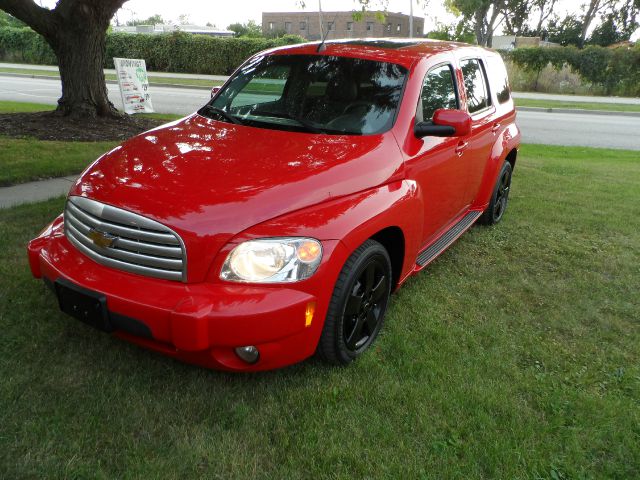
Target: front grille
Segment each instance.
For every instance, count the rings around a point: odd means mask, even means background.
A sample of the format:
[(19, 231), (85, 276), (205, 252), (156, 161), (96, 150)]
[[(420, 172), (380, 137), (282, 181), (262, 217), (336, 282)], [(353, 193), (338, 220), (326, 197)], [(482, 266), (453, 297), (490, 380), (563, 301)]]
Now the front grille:
[(83, 197), (72, 196), (67, 199), (64, 215), (65, 235), (76, 248), (95, 261), (110, 267), (142, 275), (171, 280), (186, 281), (186, 253), (183, 242), (175, 232), (160, 223), (139, 215)]

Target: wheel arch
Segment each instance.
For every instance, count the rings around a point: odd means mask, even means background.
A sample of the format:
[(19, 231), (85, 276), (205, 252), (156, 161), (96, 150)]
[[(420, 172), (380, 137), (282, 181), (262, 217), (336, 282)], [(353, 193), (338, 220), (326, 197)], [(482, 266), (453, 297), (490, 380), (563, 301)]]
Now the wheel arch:
[(389, 255), (391, 261), (392, 277), (392, 291), (396, 289), (400, 281), (406, 254), (405, 239), (404, 233), (400, 227), (396, 226), (391, 226), (383, 229), (368, 238), (379, 242), (386, 250)]

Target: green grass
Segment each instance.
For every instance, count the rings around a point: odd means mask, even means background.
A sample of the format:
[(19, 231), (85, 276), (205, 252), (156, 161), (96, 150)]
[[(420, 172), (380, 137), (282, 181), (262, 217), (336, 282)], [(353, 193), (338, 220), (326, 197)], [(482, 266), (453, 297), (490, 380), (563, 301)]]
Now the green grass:
[(46, 178), (57, 177), (78, 173), (105, 152), (116, 146), (119, 142), (77, 142), (43, 141), (32, 139), (10, 139), (0, 136), (0, 187), (25, 182)]
[[(0, 136), (0, 187), (42, 179), (70, 175), (79, 173), (98, 157), (118, 144), (118, 141), (104, 142), (76, 142), (42, 141), (30, 138), (20, 139), (7, 138)], [(0, 101), (0, 113), (10, 113), (47, 111), (52, 109), (52, 105), (18, 102)], [(144, 114), (144, 116), (164, 121), (170, 121), (180, 118), (178, 114)]]
[(58, 312), (55, 300), (42, 283), (29, 277), (24, 244), (63, 208), (63, 199), (0, 211), (0, 330), (0, 478), (353, 478), (628, 479), (640, 477), (640, 232), (637, 207), (640, 202), (640, 166), (636, 152), (525, 145), (516, 166), (509, 209), (501, 224), (493, 228), (475, 227), (426, 270), (408, 282), (392, 300), (384, 332), (368, 355), (348, 368), (328, 368), (312, 360), (284, 370), (252, 375), (230, 375), (184, 365), (100, 333)]
[(541, 100), (535, 99), (515, 98), (516, 106), (525, 107), (555, 108), (572, 109), (598, 110), (622, 112), (640, 112), (640, 105), (632, 104), (604, 103), (571, 101)]
[[(176, 85), (186, 86), (211, 87), (215, 85), (222, 85), (223, 82), (215, 80), (211, 80), (190, 78), (160, 77), (149, 73), (148, 76), (150, 84), (152, 85), (156, 84), (161, 85), (171, 84)], [(25, 68), (20, 68), (0, 67), (0, 73), (7, 73), (22, 74), (38, 76), (56, 77), (59, 78), (59, 72), (55, 71), (41, 70)], [(117, 77), (115, 74), (105, 73), (105, 80), (116, 81)]]

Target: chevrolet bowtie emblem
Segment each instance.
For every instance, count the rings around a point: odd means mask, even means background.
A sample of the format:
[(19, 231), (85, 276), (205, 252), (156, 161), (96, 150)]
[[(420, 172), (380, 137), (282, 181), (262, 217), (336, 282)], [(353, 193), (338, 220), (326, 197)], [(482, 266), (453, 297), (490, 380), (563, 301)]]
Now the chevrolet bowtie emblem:
[(118, 237), (100, 231), (92, 228), (87, 235), (93, 242), (96, 245), (103, 248), (108, 248), (113, 246), (118, 238)]

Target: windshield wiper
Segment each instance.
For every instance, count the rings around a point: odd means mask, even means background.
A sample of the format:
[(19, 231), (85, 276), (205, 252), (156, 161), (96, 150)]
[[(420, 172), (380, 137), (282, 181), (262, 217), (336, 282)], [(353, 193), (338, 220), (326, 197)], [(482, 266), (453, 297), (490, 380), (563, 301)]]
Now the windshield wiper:
[(307, 130), (313, 133), (327, 133), (329, 130), (318, 127), (305, 119), (297, 117), (285, 112), (255, 112), (261, 114), (265, 116), (271, 116), (275, 118), (283, 118), (292, 120), (296, 122)]
[(223, 118), (229, 122), (237, 125), (241, 125), (244, 123), (240, 119), (232, 115), (224, 110), (209, 104), (208, 104), (199, 109), (198, 113), (202, 115), (201, 111), (202, 112), (210, 112), (215, 114)]

